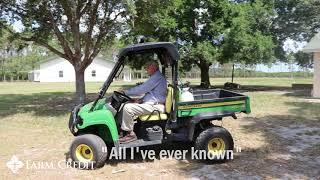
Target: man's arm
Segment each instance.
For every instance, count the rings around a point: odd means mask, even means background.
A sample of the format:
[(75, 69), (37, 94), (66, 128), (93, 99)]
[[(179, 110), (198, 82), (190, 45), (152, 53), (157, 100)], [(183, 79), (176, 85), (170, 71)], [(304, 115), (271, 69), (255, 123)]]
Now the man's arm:
[(125, 94), (130, 95), (135, 95), (144, 94), (151, 91), (153, 89), (159, 84), (160, 77), (158, 76), (151, 76), (147, 81), (142, 84), (137, 86), (124, 91)]

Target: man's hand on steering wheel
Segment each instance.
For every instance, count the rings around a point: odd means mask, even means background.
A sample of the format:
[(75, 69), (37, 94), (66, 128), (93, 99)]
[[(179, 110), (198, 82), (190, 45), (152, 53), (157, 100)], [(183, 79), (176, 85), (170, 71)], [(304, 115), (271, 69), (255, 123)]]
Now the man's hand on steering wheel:
[(142, 103), (142, 99), (140, 98), (132, 98), (132, 100), (134, 103), (138, 103), (141, 104)]
[(120, 98), (118, 99), (122, 99), (128, 101), (133, 101), (132, 98), (125, 94), (124, 92), (114, 91), (114, 95), (118, 97)]

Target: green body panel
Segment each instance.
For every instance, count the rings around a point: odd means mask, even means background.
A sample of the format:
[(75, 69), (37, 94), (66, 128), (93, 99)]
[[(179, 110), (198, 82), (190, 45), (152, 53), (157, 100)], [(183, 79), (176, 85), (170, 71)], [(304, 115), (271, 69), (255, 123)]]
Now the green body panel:
[(192, 108), (188, 110), (178, 110), (178, 117), (182, 117), (193, 116), (197, 115), (198, 113), (207, 112), (223, 111), (227, 111), (240, 112), (244, 110), (245, 109), (245, 105), (244, 104), (240, 104), (238, 105), (232, 105), (218, 106), (214, 107), (200, 108)]
[[(78, 113), (78, 117), (79, 116), (82, 118), (83, 122), (82, 124), (77, 126), (77, 128), (81, 130), (93, 125), (100, 125), (99, 128), (99, 134), (103, 136), (102, 138), (106, 141), (113, 142), (118, 140), (118, 132), (115, 120), (112, 113), (106, 108), (105, 103), (105, 99), (100, 99), (92, 112), (89, 112), (90, 109), (93, 103), (89, 103), (82, 107)], [(112, 136), (110, 137), (105, 137), (107, 136)], [(109, 131), (110, 133), (107, 132)]]
[(250, 106), (250, 102), (249, 97), (247, 97), (243, 100), (238, 100), (222, 102), (210, 102), (202, 103), (200, 102), (196, 104), (194, 103), (190, 103), (190, 105), (186, 105), (185, 103), (182, 105), (178, 106), (178, 117), (183, 117), (194, 116), (200, 113), (207, 112), (223, 111), (240, 112), (250, 113), (251, 111)]

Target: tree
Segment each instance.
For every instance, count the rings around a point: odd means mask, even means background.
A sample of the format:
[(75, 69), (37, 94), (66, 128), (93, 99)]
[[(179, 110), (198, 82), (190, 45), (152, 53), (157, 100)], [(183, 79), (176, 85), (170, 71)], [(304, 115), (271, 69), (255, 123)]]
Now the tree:
[(177, 25), (176, 21), (178, 8), (179, 8), (181, 4), (181, 0), (165, 0), (167, 1), (157, 0), (148, 1), (142, 0), (135, 0), (134, 4), (135, 10), (131, 15), (127, 22), (127, 33), (123, 34), (123, 40), (127, 43), (134, 43), (139, 35), (144, 35), (147, 41), (176, 41), (176, 33), (175, 35)]
[(273, 17), (272, 26), (271, 31), (274, 35), (280, 42), (284, 42), (288, 38), (298, 41), (305, 41), (311, 39), (316, 32), (320, 30), (320, 1), (316, 0), (287, 0), (285, 1), (281, 0), (277, 0), (271, 1), (265, 0), (265, 4), (271, 4), (273, 7), (275, 13)]
[(260, 63), (266, 64), (275, 61), (274, 51), (276, 47), (273, 40), (273, 36), (269, 33), (270, 31), (272, 20), (271, 21), (272, 8), (260, 1), (256, 1), (253, 3), (248, 3), (244, 2), (237, 4), (232, 4), (232, 14), (231, 25), (227, 32), (224, 34), (224, 38), (221, 45), (222, 53), (219, 60), (220, 63), (229, 62), (240, 63), (248, 65), (252, 65)]
[(300, 67), (307, 68), (313, 68), (313, 58), (311, 53), (305, 53), (301, 51), (298, 51), (298, 52), (294, 54), (294, 59), (298, 66), (299, 65)]
[(39, 62), (49, 56), (54, 55), (44, 48), (39, 46), (31, 45), (33, 44), (26, 45), (16, 41), (11, 42), (8, 38), (2, 43), (2, 50), (0, 47), (0, 57), (2, 57), (0, 66), (1, 68), (1, 72), (2, 80), (6, 80), (6, 77), (10, 77), (10, 80), (20, 80), (26, 79), (29, 71), (34, 70), (39, 66)]
[(3, 30), (5, 29), (0, 29), (0, 58), (1, 74), (1, 78), (2, 80), (6, 80), (5, 71), (5, 63), (8, 51), (7, 52), (8, 48), (8, 35), (7, 31)]
[[(69, 61), (74, 66), (76, 81), (76, 90), (77, 102), (81, 103), (85, 101), (85, 94), (84, 71), (91, 63), (100, 51), (103, 44), (112, 42), (116, 34), (120, 32), (123, 24), (123, 19), (131, 8), (130, 1), (114, 0), (108, 0), (104, 1), (100, 0), (93, 1), (81, 0), (76, 1), (68, 0), (33, 0), (19, 1), (5, 0), (0, 3), (0, 27), (8, 27), (4, 25), (20, 22), (24, 25), (21, 32), (15, 32), (9, 29), (8, 30), (14, 37), (26, 41), (31, 41), (46, 48), (55, 54)], [(58, 41), (57, 46), (51, 43), (53, 40)]]
[(29, 51), (28, 50), (24, 57), (24, 64), (26, 64), (26, 68), (28, 71), (33, 70), (34, 70), (39, 67), (39, 62), (44, 59), (50, 57), (48, 56), (53, 56), (53, 53), (52, 53), (46, 49), (40, 46), (32, 45), (31, 44)]
[[(288, 38), (297, 42), (309, 41), (313, 37), (316, 32), (320, 30), (320, 1), (316, 0), (288, 0), (284, 1), (282, 0), (272, 0), (274, 1), (265, 0), (265, 3), (273, 6), (274, 11), (275, 13), (272, 18), (272, 23), (270, 33), (273, 37), (274, 41), (276, 45), (276, 55), (279, 60), (287, 62), (286, 53), (283, 47), (284, 43)], [(302, 54), (298, 54), (299, 57)]]
[(1, 74), (1, 78), (4, 82), (6, 79), (7, 75), (11, 75), (11, 79), (13, 79), (13, 75), (11, 70), (10, 67), (13, 68), (12, 63), (13, 62), (12, 57), (13, 56), (18, 54), (24, 46), (24, 43), (20, 42), (21, 41), (16, 41), (10, 38), (10, 35), (8, 30), (7, 29), (7, 28), (11, 30), (9, 27), (6, 27), (6, 29), (2, 28), (1, 30), (0, 28), (0, 60)]
[(141, 1), (136, 1), (137, 17), (134, 18), (134, 28), (132, 31), (136, 34), (142, 34), (152, 39), (163, 40), (176, 40), (180, 45), (180, 51), (182, 63), (184, 69), (190, 69), (194, 63), (201, 69), (201, 87), (210, 87), (209, 68), (214, 62), (226, 63), (232, 61), (250, 64), (261, 62), (268, 62), (273, 60), (273, 51), (274, 45), (271, 37), (268, 33), (270, 22), (270, 13), (272, 13), (272, 9), (259, 0), (255, 1), (234, 1), (222, 0), (218, 1), (208, 0), (171, 0), (164, 3), (156, 0), (149, 3), (138, 3)]

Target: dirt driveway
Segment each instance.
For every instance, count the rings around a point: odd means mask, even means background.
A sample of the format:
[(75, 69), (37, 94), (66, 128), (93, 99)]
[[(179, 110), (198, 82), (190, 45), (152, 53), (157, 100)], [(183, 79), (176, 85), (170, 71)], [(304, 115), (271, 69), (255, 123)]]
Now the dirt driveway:
[[(0, 120), (0, 179), (93, 179), (104, 179), (108, 178), (119, 179), (147, 179), (151, 178), (160, 179), (190, 178), (195, 179), (320, 179), (320, 110), (320, 101), (307, 99), (294, 92), (274, 91), (270, 92), (251, 92), (247, 93), (251, 98), (252, 113), (249, 115), (241, 114), (237, 120), (229, 119), (216, 123), (228, 129), (233, 136), (236, 148), (239, 152), (234, 153), (234, 159), (225, 163), (206, 164), (190, 160), (160, 159), (144, 161), (138, 157), (133, 160), (108, 162), (102, 169), (88, 171), (65, 167), (63, 163), (72, 138), (66, 126), (67, 112), (50, 116), (35, 116), (35, 112), (21, 112), (4, 116)], [(23, 165), (15, 174), (5, 164), (15, 155)], [(151, 148), (160, 149), (180, 149), (181, 145), (174, 146), (157, 146)], [(185, 145), (185, 149), (191, 148)]]

